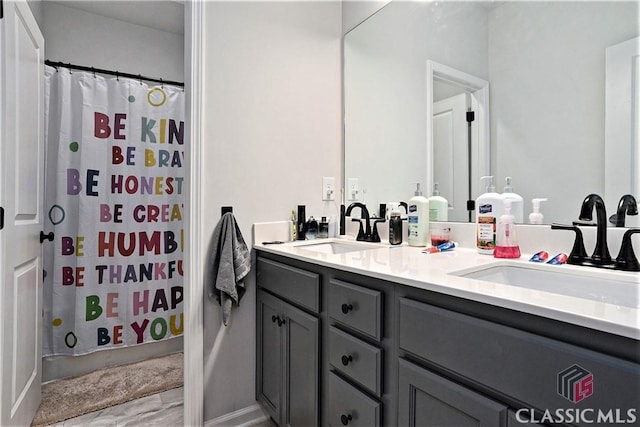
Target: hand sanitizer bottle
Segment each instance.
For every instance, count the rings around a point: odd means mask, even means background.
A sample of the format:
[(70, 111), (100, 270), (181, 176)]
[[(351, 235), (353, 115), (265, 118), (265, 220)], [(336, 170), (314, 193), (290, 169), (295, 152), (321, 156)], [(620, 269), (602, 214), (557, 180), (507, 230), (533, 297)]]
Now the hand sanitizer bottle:
[(502, 195), (504, 199), (511, 199), (512, 203), (511, 211), (516, 223), (523, 223), (524, 207), (524, 202), (523, 197), (513, 192), (512, 181), (512, 177), (509, 176), (505, 178), (505, 183), (504, 192)]
[(504, 199), (504, 209), (505, 213), (501, 216), (498, 222), (497, 229), (496, 247), (494, 253), (494, 258), (520, 258), (521, 254), (519, 249), (516, 231), (515, 218), (511, 213), (512, 199)]
[(540, 210), (540, 203), (549, 200), (546, 198), (536, 198), (532, 199), (533, 212), (529, 214), (529, 224), (543, 224), (544, 217)]

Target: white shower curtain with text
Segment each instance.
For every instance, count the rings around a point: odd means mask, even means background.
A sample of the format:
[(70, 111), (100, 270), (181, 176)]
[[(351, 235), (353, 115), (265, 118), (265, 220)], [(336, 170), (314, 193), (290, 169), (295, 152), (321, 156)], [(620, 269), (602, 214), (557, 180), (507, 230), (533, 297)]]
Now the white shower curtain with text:
[(184, 180), (184, 93), (182, 88), (165, 85), (149, 86), (141, 81), (123, 78), (107, 78), (91, 73), (45, 67), (46, 139), (45, 233), (54, 232), (54, 241), (44, 243), (44, 268), (45, 272), (44, 313), (45, 331), (43, 355), (76, 355), (168, 339), (183, 334), (183, 222), (185, 185)]

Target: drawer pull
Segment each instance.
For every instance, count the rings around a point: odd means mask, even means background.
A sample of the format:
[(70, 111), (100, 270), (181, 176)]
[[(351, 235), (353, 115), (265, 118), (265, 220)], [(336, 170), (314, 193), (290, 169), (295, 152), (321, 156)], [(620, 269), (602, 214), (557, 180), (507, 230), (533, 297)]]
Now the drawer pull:
[(282, 326), (285, 322), (285, 320), (280, 318), (279, 316), (273, 315), (272, 316), (272, 322), (277, 322), (278, 324), (278, 326)]
[(353, 361), (353, 357), (351, 355), (347, 356), (348, 355), (344, 355), (341, 357), (341, 361), (344, 366), (348, 366), (349, 363)]
[(344, 314), (348, 314), (350, 310), (354, 309), (352, 304), (342, 304), (341, 309), (342, 313)]
[(341, 423), (346, 426), (346, 425), (350, 424), (349, 423), (352, 419), (352, 415), (348, 414), (349, 415), (343, 415), (345, 414), (341, 415)]

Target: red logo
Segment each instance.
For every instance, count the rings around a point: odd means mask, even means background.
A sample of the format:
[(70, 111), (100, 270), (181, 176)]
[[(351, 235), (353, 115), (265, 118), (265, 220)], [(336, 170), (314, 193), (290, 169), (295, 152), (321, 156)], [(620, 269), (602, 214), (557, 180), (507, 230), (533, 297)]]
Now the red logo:
[(594, 390), (593, 376), (590, 372), (576, 364), (560, 372), (557, 377), (558, 381), (558, 393), (565, 398), (573, 403), (577, 403), (592, 395)]

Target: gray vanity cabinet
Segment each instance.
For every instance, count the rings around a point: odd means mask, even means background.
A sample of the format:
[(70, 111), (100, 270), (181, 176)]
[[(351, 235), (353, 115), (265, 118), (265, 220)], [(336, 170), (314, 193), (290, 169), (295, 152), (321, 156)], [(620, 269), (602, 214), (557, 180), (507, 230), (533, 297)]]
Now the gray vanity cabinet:
[[(320, 321), (316, 315), (296, 307), (296, 303), (302, 306), (313, 305), (319, 284), (319, 275), (267, 260), (258, 260), (257, 319), (257, 342), (257, 367), (256, 396), (272, 419), (282, 426), (317, 426), (319, 422), (319, 393)], [(298, 293), (280, 295), (273, 291), (297, 284), (302, 287), (309, 286), (310, 294)], [(281, 281), (294, 280), (287, 284)], [(293, 294), (293, 301), (288, 301)]]
[[(629, 424), (636, 423), (640, 416), (640, 341), (559, 321), (337, 269), (265, 253), (257, 257), (257, 398), (279, 426), (426, 426), (475, 426), (508, 427), (559, 423), (566, 425), (591, 425), (590, 416), (610, 420), (619, 417)], [(541, 416), (547, 413), (567, 416), (560, 421)], [(583, 418), (571, 421), (580, 410)]]
[(399, 426), (445, 427), (474, 426), (503, 427), (507, 425), (507, 406), (486, 397), (406, 360), (400, 358), (399, 365)]

